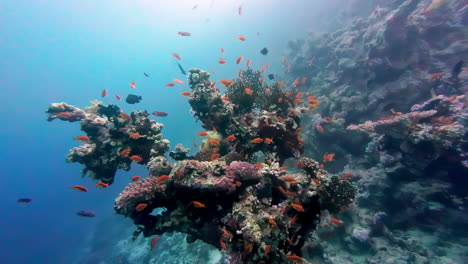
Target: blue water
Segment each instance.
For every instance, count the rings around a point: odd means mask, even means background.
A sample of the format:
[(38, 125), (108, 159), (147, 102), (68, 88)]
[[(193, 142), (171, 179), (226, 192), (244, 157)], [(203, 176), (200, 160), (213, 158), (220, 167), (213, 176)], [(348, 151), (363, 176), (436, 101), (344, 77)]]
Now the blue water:
[[(118, 172), (116, 183), (107, 189), (90, 188), (89, 193), (82, 193), (69, 189), (73, 185), (92, 186), (95, 182), (80, 176), (81, 164), (66, 164), (65, 157), (69, 149), (81, 144), (71, 139), (81, 134), (78, 123), (46, 121), (45, 110), (50, 102), (66, 102), (81, 108), (87, 106), (89, 101), (96, 99), (109, 103), (117, 103), (127, 113), (132, 109), (169, 112), (169, 116), (161, 119), (165, 126), (163, 133), (173, 148), (177, 142), (190, 147), (200, 126), (191, 117), (187, 100), (179, 94), (189, 88), (183, 85), (167, 88), (163, 86), (174, 78), (185, 80), (171, 54), (178, 53), (182, 58), (181, 63), (185, 68), (196, 67), (208, 70), (215, 69), (213, 80), (230, 79), (237, 74), (238, 67), (233, 62), (239, 56), (252, 59), (252, 65), (256, 67), (269, 62), (273, 70), (280, 70), (280, 61), (288, 41), (314, 30), (319, 31), (327, 14), (334, 14), (337, 1), (282, 0), (232, 1), (190, 1), (186, 0), (168, 1), (123, 0), (111, 1), (43, 1), (16, 0), (0, 2), (0, 83), (2, 90), (0, 138), (1, 142), (0, 161), (1, 181), (0, 258), (3, 263), (71, 263), (79, 258), (88, 236), (101, 217), (117, 221), (125, 221), (122, 216), (113, 215), (113, 200), (134, 175), (145, 175), (146, 168), (133, 165), (131, 172)], [(144, 101), (133, 107), (115, 99), (115, 92), (124, 98), (129, 93), (141, 95)], [(74, 214), (82, 209), (96, 212), (97, 218), (80, 218)], [(216, 61), (221, 57), (220, 48), (224, 48), (227, 65), (220, 66)], [(15, 200), (20, 197), (29, 197), (34, 200), (29, 204), (18, 204)], [(192, 37), (182, 37), (176, 34), (180, 31), (192, 32)], [(258, 52), (265, 46), (271, 51), (267, 57)], [(128, 84), (132, 81), (137, 82), (137, 89), (131, 90)], [(107, 89), (109, 95), (102, 99), (100, 95), (102, 89)], [(243, 34), (248, 40), (242, 43), (235, 38)], [(237, 15), (237, 9), (240, 4), (244, 7), (242, 16)], [(147, 72), (151, 78), (144, 77), (143, 72)]]

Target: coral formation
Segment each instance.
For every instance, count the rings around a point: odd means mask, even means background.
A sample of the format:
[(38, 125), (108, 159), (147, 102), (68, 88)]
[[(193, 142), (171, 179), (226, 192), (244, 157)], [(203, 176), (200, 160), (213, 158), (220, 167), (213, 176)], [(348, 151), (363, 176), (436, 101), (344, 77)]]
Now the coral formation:
[[(71, 151), (69, 161), (82, 163), (91, 176), (111, 183), (117, 169), (128, 169), (132, 160), (148, 167), (149, 177), (129, 184), (116, 200), (115, 205), (116, 212), (131, 218), (138, 227), (133, 238), (143, 233), (146, 237), (175, 231), (187, 234), (186, 240), (191, 243), (199, 239), (224, 251), (225, 259), (233, 263), (283, 263), (288, 260), (301, 260), (301, 250), (310, 232), (314, 231), (322, 212), (338, 213), (353, 204), (356, 193), (355, 189), (345, 178), (331, 177), (312, 159), (300, 157), (303, 150), (303, 142), (299, 135), (301, 118), (306, 110), (299, 100), (300, 96), (296, 90), (284, 91), (277, 83), (270, 87), (259, 80), (261, 74), (250, 69), (242, 73), (227, 90), (223, 97), (209, 80), (209, 73), (198, 69), (191, 69), (189, 76), (191, 91), (189, 99), (193, 115), (202, 121), (204, 128), (212, 130), (204, 134), (206, 138), (199, 152), (193, 158), (187, 155), (189, 150), (179, 145), (169, 154), (175, 161), (174, 165), (165, 158), (169, 143), (161, 138), (162, 125), (148, 119), (148, 112), (135, 111), (130, 115), (123, 114), (115, 105), (104, 106), (100, 103), (95, 103), (84, 111), (87, 115), (81, 120), (81, 129), (87, 133), (89, 141)], [(282, 164), (289, 158), (300, 158), (298, 162), (299, 172), (292, 174)], [(160, 214), (153, 214), (154, 210), (164, 209)], [(108, 169), (105, 174), (97, 168)]]

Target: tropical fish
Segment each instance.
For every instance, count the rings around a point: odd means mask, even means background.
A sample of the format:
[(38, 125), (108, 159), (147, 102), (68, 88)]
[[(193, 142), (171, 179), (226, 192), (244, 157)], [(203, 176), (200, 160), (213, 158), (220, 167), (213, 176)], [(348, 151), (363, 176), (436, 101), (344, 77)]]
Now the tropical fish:
[(189, 96), (192, 94), (190, 92), (186, 91), (185, 91), (181, 93), (181, 95), (185, 96)]
[(239, 64), (241, 61), (243, 57), (244, 56), (239, 56), (236, 60), (236, 64)]
[(276, 222), (275, 223), (274, 219), (270, 218), (268, 218), (269, 225), (270, 223), (273, 227), (278, 228), (278, 226)]
[(159, 117), (163, 117), (168, 116), (168, 113), (164, 112), (154, 111), (152, 114)]
[(30, 198), (20, 198), (16, 200), (18, 201), (16, 202), (21, 203), (29, 203), (33, 200)]
[(173, 83), (169, 83), (164, 86), (166, 87), (172, 87), (176, 84)]
[(130, 138), (135, 139), (137, 139), (141, 137), (141, 136), (137, 131), (136, 133), (132, 133), (130, 136)]
[(264, 48), (259, 52), (263, 55), (267, 55), (268, 54), (268, 50), (265, 46), (265, 48)]
[(131, 88), (135, 89), (136, 87), (137, 82), (136, 84), (136, 82), (132, 82), (129, 84)]
[(229, 141), (235, 141), (237, 138), (233, 135), (228, 135), (230, 136), (226, 137), (226, 140)]
[(187, 32), (178, 32), (179, 35), (184, 36), (191, 36), (191, 33)]
[(147, 207), (147, 204), (143, 203), (138, 204), (135, 208), (135, 210), (139, 212), (143, 210)]
[(158, 182), (164, 182), (170, 179), (171, 178), (167, 175), (163, 175), (159, 176), (156, 180)]
[(129, 148), (125, 149), (120, 152), (120, 156), (123, 157), (128, 157), (129, 153), (130, 155), (131, 150), (132, 149)]
[(245, 93), (249, 95), (253, 94), (253, 90), (249, 88), (245, 88)]
[(342, 175), (344, 178), (348, 179), (352, 178), (353, 174), (349, 173), (346, 173)]
[(142, 157), (137, 155), (134, 155), (130, 157), (131, 160), (136, 162), (138, 163), (143, 161), (143, 158)]
[(323, 133), (324, 133), (324, 128), (319, 124), (317, 124), (316, 127), (315, 127), (318, 132)]
[(177, 59), (177, 60), (181, 60), (181, 58), (179, 54), (175, 53), (174, 53), (171, 55)]
[(78, 190), (82, 192), (87, 192), (88, 190), (88, 189), (80, 185), (78, 185), (74, 186), (70, 187), (70, 188)]
[(290, 255), (286, 256), (286, 259), (289, 261), (293, 261), (297, 263), (303, 263), (303, 259), (300, 257), (296, 255)]
[(117, 94), (115, 94), (115, 96), (117, 100), (121, 100), (121, 97)]
[(183, 81), (178, 79), (173, 79), (174, 82), (181, 84), (183, 84)]
[(261, 138), (256, 138), (250, 141), (253, 143), (259, 143), (263, 142), (263, 139)]
[(284, 84), (284, 81), (280, 81), (277, 83), (279, 88), (280, 87)]
[(126, 101), (128, 104), (132, 104), (139, 103), (142, 98), (142, 97), (137, 95), (131, 94), (129, 94), (126, 99)]
[(296, 88), (299, 84), (299, 82), (297, 78), (293, 83), (293, 84)]
[(107, 90), (105, 89), (103, 89), (101, 93), (101, 96), (104, 97), (107, 95)]
[(238, 13), (241, 17), (242, 13), (242, 6), (239, 6), (238, 9)]
[(213, 161), (219, 158), (220, 156), (220, 154), (219, 153), (215, 153), (214, 155), (213, 153), (210, 159), (212, 161)]
[(209, 139), (208, 142), (209, 145), (212, 146), (219, 146), (220, 142), (219, 140), (213, 139)]
[(302, 77), (301, 82), (302, 84), (306, 83), (307, 79), (307, 77)]
[(221, 53), (224, 53), (224, 48), (222, 48), (220, 49)]
[(247, 39), (243, 36), (238, 36), (237, 39), (241, 41), (245, 41)]
[(282, 63), (286, 63), (287, 60), (285, 56), (283, 56), (282, 61)]
[(144, 74), (146, 77), (150, 77), (149, 76), (145, 71)]
[(125, 119), (128, 120), (132, 117), (128, 114), (123, 112), (122, 112), (121, 111), (119, 115)]
[(272, 139), (270, 138), (265, 138), (264, 141), (265, 144), (270, 144), (274, 143)]
[(131, 180), (134, 182), (137, 181), (142, 177), (140, 176), (134, 176), (132, 178), (131, 176)]
[(291, 206), (292, 207), (297, 211), (300, 212), (304, 212), (304, 209), (301, 205), (292, 203)]
[(109, 185), (101, 181), (97, 183), (94, 185), (97, 187), (103, 188), (107, 188)]
[(207, 135), (207, 132), (203, 131), (201, 133), (200, 131), (197, 135), (201, 137), (203, 137)]
[(428, 80), (430, 82), (432, 82), (433, 81), (441, 78), (443, 74), (442, 72), (437, 72), (439, 73), (435, 73), (430, 76)]
[(180, 70), (183, 75), (187, 75), (185, 71), (181, 65), (182, 64), (178, 63), (178, 66)]
[(271, 91), (271, 89), (269, 88), (265, 88), (265, 92), (268, 93), (272, 92)]
[(226, 245), (222, 239), (219, 240), (220, 246), (221, 248), (225, 250), (227, 250), (227, 246)]
[(154, 249), (158, 239), (159, 238), (155, 236), (155, 237), (152, 238), (150, 245), (151, 251)]
[(220, 82), (226, 87), (229, 87), (234, 84), (234, 81), (221, 80)]
[(91, 212), (87, 211), (80, 211), (76, 213), (78, 216), (87, 217), (95, 217), (95, 214)]
[(324, 153), (323, 160), (324, 163), (333, 161), (334, 159), (335, 154), (331, 153), (326, 153), (325, 155)]
[(85, 142), (89, 142), (90, 140), (87, 136), (83, 135), (79, 136), (78, 136), (73, 139), (75, 140)]
[(325, 117), (324, 119), (328, 122), (332, 122), (333, 120), (329, 117)]
[(338, 225), (342, 225), (343, 223), (344, 222), (336, 218), (332, 217), (330, 217), (330, 220), (333, 224)]
[(218, 62), (221, 64), (225, 64), (227, 62), (223, 59), (221, 58), (217, 60), (219, 61)]
[(288, 73), (290, 70), (290, 66), (289, 66), (285, 68), (285, 72)]
[(205, 204), (195, 201), (192, 201), (192, 205), (193, 203), (194, 207), (199, 208), (206, 208)]
[(312, 179), (316, 185), (319, 185), (320, 183), (321, 182), (317, 179), (314, 178)]
[(273, 80), (274, 78), (274, 74), (269, 74), (268, 76), (269, 80)]
[(250, 67), (251, 61), (251, 59), (247, 59), (246, 63), (247, 67)]

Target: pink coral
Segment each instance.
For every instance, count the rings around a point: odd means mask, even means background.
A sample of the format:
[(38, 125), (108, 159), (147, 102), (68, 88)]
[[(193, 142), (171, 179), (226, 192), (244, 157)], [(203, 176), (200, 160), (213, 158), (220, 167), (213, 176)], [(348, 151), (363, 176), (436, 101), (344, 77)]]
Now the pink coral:
[(159, 197), (164, 192), (166, 188), (166, 184), (162, 184), (157, 182), (155, 177), (149, 177), (139, 181), (133, 182), (128, 185), (120, 194), (116, 201), (115, 208), (118, 209), (133, 208), (136, 204), (150, 201), (156, 197), (157, 193)]
[(226, 169), (226, 175), (234, 175), (236, 179), (237, 178), (241, 180), (251, 180), (258, 179), (259, 175), (257, 170), (254, 165), (251, 164), (246, 162), (238, 161), (233, 161)]

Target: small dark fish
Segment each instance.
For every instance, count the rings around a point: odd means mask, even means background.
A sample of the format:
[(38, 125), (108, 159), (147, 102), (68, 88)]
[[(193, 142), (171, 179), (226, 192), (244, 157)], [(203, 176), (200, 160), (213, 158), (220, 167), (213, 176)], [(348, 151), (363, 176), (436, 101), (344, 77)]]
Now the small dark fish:
[(29, 203), (33, 200), (30, 198), (20, 198), (16, 201), (19, 203)]
[(269, 74), (268, 76), (269, 80), (273, 80), (274, 78), (274, 74)]
[(182, 64), (178, 63), (178, 66), (180, 70), (183, 75), (187, 75), (185, 71), (181, 65)]
[(454, 67), (452, 71), (452, 77), (459, 77), (457, 76), (461, 73), (464, 63), (464, 61), (462, 60), (460, 60)]
[(264, 48), (260, 51), (261, 54), (266, 55), (268, 54), (268, 50), (266, 47)]
[(163, 117), (168, 116), (168, 113), (164, 112), (156, 111), (155, 110), (152, 114), (159, 117)]
[(131, 94), (129, 94), (126, 99), (126, 101), (128, 104), (132, 104), (139, 103), (142, 98), (142, 97), (137, 95)]
[(87, 211), (80, 211), (76, 213), (78, 216), (87, 217), (95, 217), (95, 214), (91, 212)]
[(145, 71), (144, 74), (146, 77), (150, 77), (149, 76)]
[(193, 10), (197, 9), (198, 5), (194, 5), (192, 8), (192, 10)]

